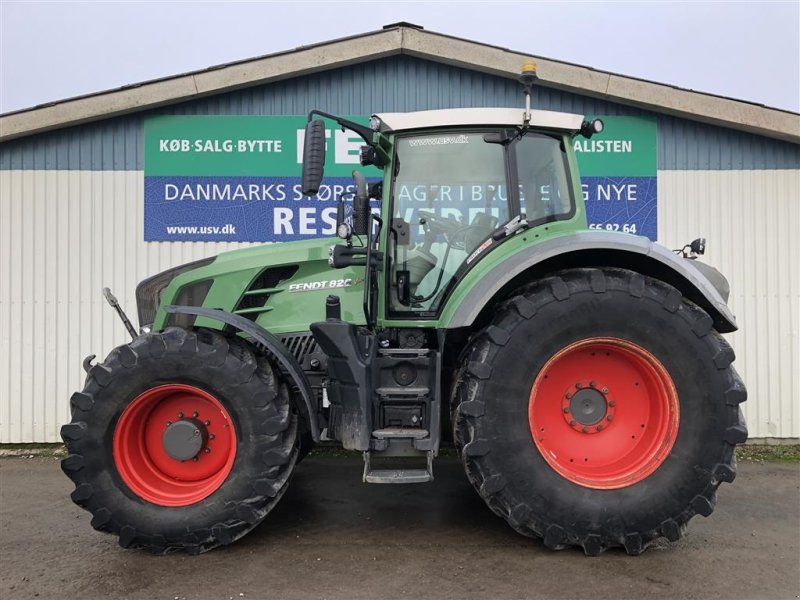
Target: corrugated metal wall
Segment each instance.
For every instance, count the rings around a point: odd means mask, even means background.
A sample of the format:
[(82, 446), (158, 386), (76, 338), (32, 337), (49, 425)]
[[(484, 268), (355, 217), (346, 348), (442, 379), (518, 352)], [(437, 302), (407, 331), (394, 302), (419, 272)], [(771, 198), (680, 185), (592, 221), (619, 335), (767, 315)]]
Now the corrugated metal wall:
[(729, 305), (737, 318), (741, 330), (727, 336), (737, 355), (736, 367), (747, 385), (749, 397), (743, 408), (752, 438), (800, 438), (800, 229), (800, 170), (771, 170), (767, 171), (659, 171), (658, 176), (658, 207), (659, 241), (670, 248), (677, 248), (698, 237), (706, 237), (708, 242), (704, 261), (717, 267), (729, 280), (731, 287)]
[(130, 338), (100, 293), (108, 285), (135, 318), (135, 286), (142, 278), (172, 266), (234, 248), (232, 243), (143, 243), (143, 173), (135, 171), (29, 171), (0, 171), (0, 443), (60, 441), (58, 430), (68, 419), (68, 399), (72, 392), (82, 388), (81, 359), (94, 352), (102, 359), (114, 347)]
[[(101, 288), (108, 284), (131, 312), (135, 312), (134, 287), (139, 280), (160, 270), (238, 246), (233, 244), (143, 242), (142, 115), (132, 115), (0, 144), (0, 443), (59, 441), (58, 428), (68, 418), (68, 396), (82, 385), (81, 359), (92, 352), (105, 353), (128, 338), (123, 328), (100, 294)], [(745, 407), (752, 437), (800, 437), (800, 351), (798, 347), (798, 229), (800, 146), (664, 116), (659, 116), (659, 236), (666, 245), (675, 247), (703, 234), (709, 239), (708, 260), (730, 277), (733, 290), (731, 303), (744, 329), (732, 337), (752, 400)], [(461, 106), (519, 105), (520, 96), (517, 82), (402, 56), (216, 96), (154, 111), (178, 114), (301, 114), (314, 107), (348, 114)], [(535, 103), (539, 107), (587, 114), (632, 115), (653, 113), (554, 90), (538, 89)]]
[[(67, 398), (82, 385), (81, 358), (93, 352), (105, 353), (128, 338), (126, 332), (99, 293), (108, 284), (127, 308), (135, 311), (135, 283), (154, 272), (238, 246), (230, 243), (143, 243), (142, 172), (129, 171), (0, 171), (0, 408), (0, 443), (58, 440), (58, 427), (68, 418)], [(737, 365), (751, 393), (745, 411), (752, 437), (800, 438), (800, 334), (800, 243), (797, 235), (800, 219), (796, 190), (800, 188), (800, 171), (660, 171), (659, 176), (659, 239), (668, 247), (678, 247), (696, 237), (705, 236), (709, 241), (706, 259), (729, 277), (732, 290), (730, 304), (743, 329), (729, 337), (737, 353)]]

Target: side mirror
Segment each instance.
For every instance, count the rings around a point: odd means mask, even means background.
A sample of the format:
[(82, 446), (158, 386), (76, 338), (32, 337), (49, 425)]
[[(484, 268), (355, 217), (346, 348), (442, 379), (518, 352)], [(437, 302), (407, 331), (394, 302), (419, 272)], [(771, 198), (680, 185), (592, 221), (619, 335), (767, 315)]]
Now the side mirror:
[(356, 184), (356, 189), (353, 206), (353, 233), (356, 235), (366, 235), (369, 229), (368, 224), (370, 211), (366, 180), (363, 174), (357, 171), (353, 171), (352, 175)]
[(324, 121), (320, 119), (315, 119), (308, 122), (305, 129), (305, 134), (303, 154), (302, 183), (302, 191), (305, 196), (314, 196), (319, 190), (323, 176), (325, 157), (325, 128)]

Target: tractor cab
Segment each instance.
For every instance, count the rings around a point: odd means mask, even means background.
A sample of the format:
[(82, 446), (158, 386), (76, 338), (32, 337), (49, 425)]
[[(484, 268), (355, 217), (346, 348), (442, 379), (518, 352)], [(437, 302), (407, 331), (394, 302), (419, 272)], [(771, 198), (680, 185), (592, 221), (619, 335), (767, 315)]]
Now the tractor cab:
[[(601, 128), (599, 121), (588, 123), (579, 115), (546, 111), (529, 111), (501, 108), (475, 108), (372, 115), (369, 129), (359, 125), (354, 128), (367, 142), (361, 153), (362, 164), (383, 167), (384, 179), (368, 187), (356, 171), (356, 190), (351, 219), (346, 219), (344, 209), (339, 211), (341, 223), (337, 230), (348, 246), (332, 248), (333, 266), (341, 267), (362, 263), (364, 251), (352, 247), (354, 234), (358, 243), (372, 238), (386, 280), (384, 314), (388, 319), (435, 318), (454, 283), (494, 248), (519, 231), (557, 221), (574, 220), (577, 227), (586, 228), (571, 140), (578, 131), (590, 136), (593, 127)], [(304, 170), (304, 193), (315, 194), (320, 185), (324, 161), (323, 127), (315, 114), (335, 119), (343, 127), (355, 125), (345, 120), (314, 111), (306, 131)], [(380, 199), (380, 234), (366, 226), (372, 217), (367, 197)]]

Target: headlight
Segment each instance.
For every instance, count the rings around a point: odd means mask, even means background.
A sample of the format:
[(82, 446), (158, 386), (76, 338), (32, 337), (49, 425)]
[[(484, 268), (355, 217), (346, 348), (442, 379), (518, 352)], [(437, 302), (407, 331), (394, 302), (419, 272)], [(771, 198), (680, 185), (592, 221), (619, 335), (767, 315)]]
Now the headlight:
[(162, 272), (140, 282), (136, 289), (137, 307), (140, 327), (150, 325), (154, 322), (156, 313), (161, 301), (162, 293), (175, 277), (185, 272), (205, 266), (212, 263), (216, 257), (211, 257), (182, 265)]
[(347, 223), (340, 223), (337, 227), (337, 237), (344, 239), (348, 239), (351, 235), (351, 226)]
[(604, 122), (600, 119), (594, 119), (591, 121), (583, 121), (580, 131), (579, 131), (582, 136), (589, 139), (594, 135), (603, 132), (604, 128)]

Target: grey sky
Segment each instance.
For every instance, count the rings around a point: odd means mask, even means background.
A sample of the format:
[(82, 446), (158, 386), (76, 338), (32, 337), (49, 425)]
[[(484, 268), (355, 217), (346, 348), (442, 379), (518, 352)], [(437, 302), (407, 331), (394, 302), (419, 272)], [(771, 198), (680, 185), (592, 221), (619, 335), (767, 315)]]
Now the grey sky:
[(379, 2), (41, 2), (0, 0), (0, 113), (51, 101), (106, 89), (373, 30), (396, 21), (410, 21), (431, 30), (528, 53), (800, 112), (800, 1), (776, 2)]

